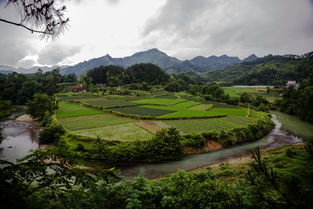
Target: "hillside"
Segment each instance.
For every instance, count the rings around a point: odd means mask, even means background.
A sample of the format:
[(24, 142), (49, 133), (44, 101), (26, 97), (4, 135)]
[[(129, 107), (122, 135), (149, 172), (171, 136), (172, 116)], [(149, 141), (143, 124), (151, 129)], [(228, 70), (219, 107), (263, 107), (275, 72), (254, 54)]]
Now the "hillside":
[(224, 70), (220, 71), (214, 71), (208, 72), (205, 76), (206, 80), (210, 82), (232, 82), (233, 84), (250, 85), (279, 85), (283, 84), (288, 80), (292, 80), (301, 81), (309, 76), (313, 71), (313, 59), (306, 58), (304, 59), (275, 60), (263, 61), (260, 59), (258, 61), (243, 63), (231, 66)]

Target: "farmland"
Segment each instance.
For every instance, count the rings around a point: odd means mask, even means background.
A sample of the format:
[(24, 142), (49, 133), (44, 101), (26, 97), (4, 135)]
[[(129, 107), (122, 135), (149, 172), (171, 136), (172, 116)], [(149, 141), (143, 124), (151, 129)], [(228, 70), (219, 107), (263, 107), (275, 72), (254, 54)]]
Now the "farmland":
[[(108, 140), (131, 141), (151, 139), (154, 133), (161, 128), (172, 127), (176, 127), (182, 134), (198, 133), (215, 130), (220, 130), (246, 126), (264, 114), (250, 110), (250, 117), (247, 117), (247, 110), (240, 107), (217, 102), (188, 100), (188, 97), (180, 98), (173, 96), (167, 98), (158, 96), (147, 98), (138, 97), (116, 96), (117, 95), (103, 97), (97, 96), (77, 96), (65, 95), (61, 97), (65, 102), (59, 102), (60, 109), (56, 112), (56, 117), (60, 124), (73, 134), (95, 138), (98, 137)], [(104, 107), (106, 111), (101, 111), (92, 108)], [(67, 103), (74, 100), (82, 104)], [(93, 105), (88, 108), (83, 105)], [(149, 117), (147, 121), (145, 117)]]

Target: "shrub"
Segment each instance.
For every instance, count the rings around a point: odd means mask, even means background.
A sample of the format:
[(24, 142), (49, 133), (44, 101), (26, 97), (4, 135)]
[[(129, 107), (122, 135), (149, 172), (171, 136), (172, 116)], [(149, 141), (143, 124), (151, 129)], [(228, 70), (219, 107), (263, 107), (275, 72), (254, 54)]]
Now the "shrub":
[(51, 124), (49, 125), (43, 129), (39, 136), (39, 142), (42, 144), (48, 144), (56, 142), (60, 139), (60, 136), (65, 133), (65, 132), (64, 128), (60, 125), (55, 124)]
[(204, 137), (202, 136), (204, 135), (196, 134), (189, 134), (185, 136), (184, 144), (185, 146), (189, 146), (193, 148), (201, 148), (205, 145), (205, 141), (206, 141)]

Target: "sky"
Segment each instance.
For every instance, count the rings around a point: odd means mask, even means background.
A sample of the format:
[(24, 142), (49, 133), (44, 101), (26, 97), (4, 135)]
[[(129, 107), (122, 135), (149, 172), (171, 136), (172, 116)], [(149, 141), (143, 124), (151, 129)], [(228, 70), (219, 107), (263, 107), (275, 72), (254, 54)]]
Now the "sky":
[[(109, 54), (113, 57), (120, 57), (129, 56), (136, 52), (156, 48), (168, 54), (182, 60), (191, 59), (196, 56), (227, 55), (243, 58), (253, 54), (260, 56), (270, 54), (301, 54), (313, 51), (313, 0), (188, 0), (57, 0), (59, 5), (63, 4), (67, 6), (65, 15), (70, 18), (68, 29), (55, 40), (49, 39), (41, 39), (39, 35), (31, 33), (23, 28), (0, 22), (0, 65), (9, 65), (15, 67), (31, 67), (35, 65), (72, 65), (93, 58)], [(18, 14), (15, 7), (0, 7), (0, 18), (18, 21)]]

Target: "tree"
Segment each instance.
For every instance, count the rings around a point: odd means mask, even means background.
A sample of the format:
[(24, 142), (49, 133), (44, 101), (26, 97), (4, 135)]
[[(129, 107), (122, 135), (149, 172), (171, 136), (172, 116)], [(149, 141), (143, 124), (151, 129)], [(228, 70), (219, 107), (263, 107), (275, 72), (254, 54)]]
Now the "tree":
[(28, 108), (27, 113), (31, 115), (35, 118), (37, 118), (41, 121), (44, 117), (46, 113), (52, 115), (55, 109), (57, 109), (57, 105), (54, 100), (55, 99), (51, 98), (46, 94), (35, 94), (32, 100), (27, 103)]
[(11, 24), (22, 27), (34, 33), (39, 33), (43, 36), (48, 35), (56, 37), (65, 30), (69, 19), (64, 16), (64, 11), (66, 10), (66, 6), (62, 6), (58, 7), (55, 0), (5, 0), (1, 2), (6, 7), (12, 5), (17, 9), (20, 17), (20, 22), (13, 22), (9, 20), (0, 18), (0, 21), (6, 23)]

